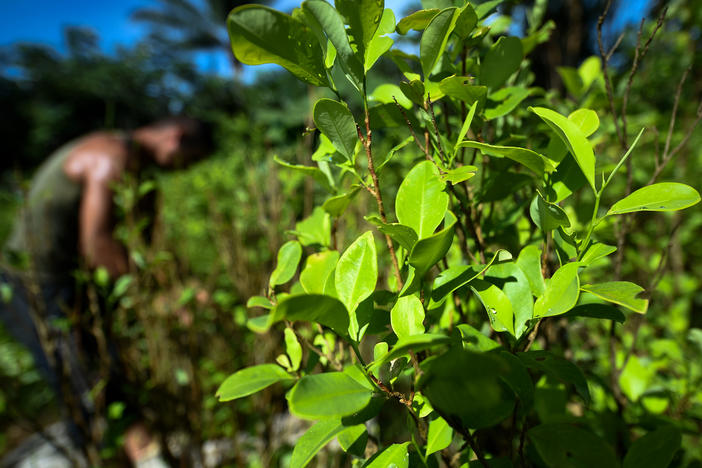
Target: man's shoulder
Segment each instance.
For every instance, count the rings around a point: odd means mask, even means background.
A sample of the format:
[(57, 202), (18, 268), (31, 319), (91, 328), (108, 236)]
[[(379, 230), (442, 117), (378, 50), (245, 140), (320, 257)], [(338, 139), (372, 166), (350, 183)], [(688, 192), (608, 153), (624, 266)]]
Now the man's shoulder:
[(111, 132), (95, 132), (84, 137), (74, 146), (63, 164), (64, 172), (73, 180), (84, 182), (114, 181), (120, 178), (126, 167), (128, 152), (127, 141), (123, 134)]

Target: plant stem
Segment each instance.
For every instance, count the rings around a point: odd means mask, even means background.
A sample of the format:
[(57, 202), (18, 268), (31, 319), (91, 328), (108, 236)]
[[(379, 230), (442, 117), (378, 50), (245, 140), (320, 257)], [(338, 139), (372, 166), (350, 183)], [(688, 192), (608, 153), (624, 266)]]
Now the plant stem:
[(578, 260), (582, 259), (590, 241), (591, 236), (595, 226), (597, 225), (596, 220), (600, 202), (602, 192), (602, 188), (600, 191), (595, 194), (595, 203), (592, 216), (587, 234), (585, 239), (583, 242), (581, 251), (578, 257)]
[[(375, 170), (372, 154), (371, 146), (372, 142), (372, 132), (370, 126), (370, 120), (367, 100), (364, 93), (363, 100), (364, 104), (365, 138), (361, 133), (360, 129), (358, 129), (359, 137), (365, 149), (368, 165), (368, 169), (373, 182), (373, 194), (377, 203), (380, 217), (383, 223), (387, 223), (387, 218), (384, 207), (377, 174)], [(396, 253), (391, 239), (389, 235), (385, 234), (386, 243), (390, 253), (398, 286), (398, 290), (402, 289), (403, 285)]]

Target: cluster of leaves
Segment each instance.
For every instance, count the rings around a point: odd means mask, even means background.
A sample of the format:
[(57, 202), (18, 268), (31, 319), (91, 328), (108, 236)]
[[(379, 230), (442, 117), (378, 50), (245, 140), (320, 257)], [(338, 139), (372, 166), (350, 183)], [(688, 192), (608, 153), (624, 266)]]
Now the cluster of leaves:
[[(699, 203), (700, 195), (692, 187), (672, 181), (647, 185), (612, 203), (611, 183), (636, 146), (643, 129), (615, 164), (594, 155), (599, 121), (597, 113), (584, 107), (564, 114), (551, 110), (542, 90), (529, 86), (528, 54), (547, 38), (550, 25), (536, 26), (527, 37), (496, 36), (484, 20), (499, 1), (474, 6), (458, 0), (425, 0), (422, 9), (398, 21), (382, 0), (337, 0), (334, 6), (322, 0), (306, 0), (291, 16), (257, 4), (235, 8), (227, 19), (234, 56), (245, 64), (277, 63), (308, 85), (329, 88), (337, 99), (320, 98), (314, 105), (313, 119), (320, 136), (312, 167), (280, 162), (290, 169), (307, 174), (329, 193), (327, 199), (290, 232), (294, 237), (279, 249), (266, 296), (251, 297), (248, 307), (265, 309), (268, 313), (248, 318), (247, 327), (261, 334), (284, 322), (285, 353), (272, 362), (241, 369), (223, 382), (217, 393), (222, 402), (248, 396), (278, 382), (291, 387), (287, 394), (289, 409), (296, 416), (317, 422), (297, 441), (290, 464), (302, 468), (334, 437), (357, 464), (369, 467), (457, 465), (476, 466), (620, 466), (667, 466), (681, 444), (680, 430), (668, 421), (655, 424), (650, 432), (632, 443), (609, 438), (592, 423), (590, 383), (580, 367), (549, 347), (560, 323), (550, 317), (625, 321), (623, 311), (644, 314), (649, 307), (641, 286), (615, 277), (603, 281), (598, 266), (618, 248), (595, 239), (619, 217), (642, 211), (677, 211)], [(373, 229), (359, 234), (346, 248), (339, 248), (335, 230), (355, 198), (367, 192), (377, 206), (364, 217)], [(379, 419), (381, 434), (369, 434), (367, 423), (390, 402), (401, 405), (408, 416), (404, 433), (386, 435), (387, 420)], [(381, 56), (393, 60), (404, 80), (368, 89), (368, 74)], [(602, 77), (599, 68), (585, 65), (572, 73), (571, 85), (583, 94)], [(419, 56), (394, 48), (391, 33), (405, 34), (420, 31)], [(382, 155), (373, 136), (403, 127), (408, 136)], [(399, 185), (388, 187), (393, 170), (410, 164)], [(605, 376), (588, 376), (599, 381), (600, 399), (607, 402)], [(351, 84), (349, 97), (342, 97), (340, 82)], [(394, 214), (386, 209), (387, 196), (394, 197)], [(377, 249), (376, 236), (384, 238), (385, 249)], [(535, 105), (524, 109), (527, 98)]]

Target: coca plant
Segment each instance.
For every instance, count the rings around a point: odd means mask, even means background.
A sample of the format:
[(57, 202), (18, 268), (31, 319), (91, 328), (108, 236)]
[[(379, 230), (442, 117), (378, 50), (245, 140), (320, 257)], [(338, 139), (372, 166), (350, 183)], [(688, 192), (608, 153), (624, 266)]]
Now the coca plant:
[[(454, 466), (621, 466), (666, 466), (681, 443), (679, 431), (664, 425), (626, 447), (606, 439), (589, 425), (590, 388), (582, 370), (540, 338), (540, 329), (562, 326), (551, 316), (623, 322), (626, 313), (646, 314), (648, 300), (639, 297), (644, 288), (630, 282), (612, 280), (593, 268), (617, 249), (598, 236), (615, 218), (639, 211), (677, 211), (699, 203), (700, 196), (694, 188), (671, 181), (645, 186), (618, 200), (609, 185), (637, 145), (642, 130), (617, 162), (596, 158), (591, 137), (600, 127), (596, 111), (570, 108), (567, 116), (543, 106), (525, 107), (522, 102), (547, 103), (544, 91), (530, 86), (527, 54), (548, 38), (552, 24), (539, 25), (538, 10), (532, 13), (532, 26), (525, 38), (500, 35), (483, 21), (498, 1), (474, 6), (459, 0), (425, 0), (425, 8), (398, 21), (382, 0), (307, 0), (289, 15), (261, 5), (247, 5), (234, 9), (228, 17), (228, 32), (236, 58), (246, 64), (278, 63), (308, 85), (329, 89), (335, 98), (321, 98), (314, 104), (313, 119), (320, 136), (312, 167), (278, 162), (313, 177), (329, 197), (292, 231), (293, 238), (280, 248), (266, 295), (250, 298), (248, 307), (266, 309), (267, 313), (250, 318), (247, 327), (261, 334), (283, 327), (286, 352), (274, 362), (241, 369), (225, 380), (216, 394), (222, 402), (245, 397), (276, 383), (286, 386), (290, 413), (315, 422), (295, 444), (290, 466), (303, 467), (333, 438), (363, 467)], [(546, 419), (535, 407), (535, 388), (546, 385), (566, 387), (570, 410)], [(365, 213), (366, 230), (346, 245), (338, 245), (335, 228), (351, 203), (375, 208)], [(379, 434), (368, 434), (367, 424), (389, 401), (401, 406), (407, 425), (403, 435), (384, 436), (384, 419), (379, 418)], [(391, 59), (403, 75), (402, 81), (369, 88), (369, 74), (381, 56)], [(412, 30), (420, 33), (418, 56), (393, 47), (392, 33), (407, 34)], [(387, 152), (377, 139), (402, 131), (406, 138)]]

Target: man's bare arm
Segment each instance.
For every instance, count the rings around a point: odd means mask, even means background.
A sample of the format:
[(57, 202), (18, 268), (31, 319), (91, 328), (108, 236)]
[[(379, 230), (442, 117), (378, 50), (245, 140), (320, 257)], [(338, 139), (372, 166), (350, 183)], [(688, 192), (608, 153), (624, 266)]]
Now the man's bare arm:
[(80, 252), (89, 267), (94, 268), (105, 267), (113, 278), (128, 272), (127, 254), (124, 248), (113, 236), (113, 196), (111, 185), (120, 178), (122, 170), (119, 157), (114, 157), (122, 148), (107, 141), (97, 139), (93, 145), (87, 145), (69, 158), (65, 167), (67, 175), (83, 184), (83, 188), (79, 216), (79, 236)]

